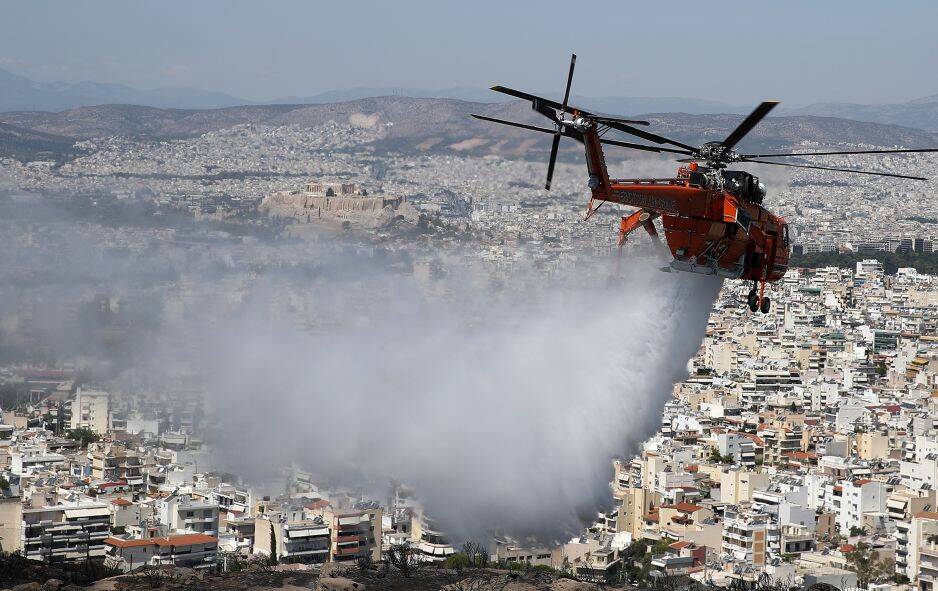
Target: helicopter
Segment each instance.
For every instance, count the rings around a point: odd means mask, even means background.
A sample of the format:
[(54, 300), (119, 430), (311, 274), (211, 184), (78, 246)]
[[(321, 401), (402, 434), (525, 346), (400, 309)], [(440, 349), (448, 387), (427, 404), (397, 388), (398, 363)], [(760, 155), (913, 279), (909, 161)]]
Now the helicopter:
[[(553, 129), (474, 114), (477, 119), (553, 135), (544, 190), (550, 189), (561, 137), (567, 137), (582, 143), (585, 148), (590, 198), (584, 220), (588, 220), (604, 203), (615, 203), (634, 208), (633, 212), (620, 218), (617, 245), (621, 248), (631, 233), (641, 227), (656, 241), (660, 241), (655, 222), (659, 217), (672, 260), (663, 270), (697, 273), (753, 282), (746, 301), (751, 312), (769, 313), (772, 302), (765, 292), (767, 284), (780, 280), (787, 272), (792, 247), (787, 221), (762, 206), (767, 187), (749, 172), (726, 169), (733, 163), (750, 163), (919, 180), (928, 180), (923, 177), (766, 160), (772, 158), (858, 154), (938, 152), (938, 148), (860, 150), (755, 154), (738, 153), (734, 148), (780, 101), (763, 101), (725, 139), (694, 146), (636, 127), (649, 125), (648, 121), (601, 115), (570, 105), (569, 100), (576, 59), (572, 54), (562, 103), (503, 86), (493, 86), (491, 90), (531, 102), (533, 109), (553, 122)], [(656, 153), (680, 155), (680, 165), (674, 178), (611, 178), (608, 172), (603, 149), (605, 145)], [(605, 137), (612, 129), (652, 143), (628, 142)]]

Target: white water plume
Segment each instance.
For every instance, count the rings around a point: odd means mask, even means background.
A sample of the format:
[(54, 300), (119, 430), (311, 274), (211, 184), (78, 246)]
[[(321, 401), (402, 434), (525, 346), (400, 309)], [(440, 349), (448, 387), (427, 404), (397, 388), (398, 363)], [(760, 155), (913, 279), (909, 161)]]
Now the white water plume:
[[(215, 341), (210, 369), (216, 379), (209, 387), (222, 420), (216, 448), (233, 469), (272, 468), (294, 460), (322, 478), (340, 482), (360, 478), (382, 483), (393, 477), (413, 486), (426, 507), (456, 539), (497, 530), (552, 539), (576, 530), (599, 508), (609, 505), (610, 458), (624, 455), (658, 428), (660, 409), (700, 344), (720, 280), (698, 276), (660, 272), (648, 263), (626, 262), (620, 282), (597, 281), (570, 271), (564, 279), (547, 281), (532, 274), (509, 275), (502, 290), (488, 290), (457, 267), (438, 283), (453, 296), (442, 303), (420, 299), (406, 281), (391, 281), (387, 289), (397, 305), (389, 305), (365, 327), (343, 329), (312, 336), (289, 326), (272, 324), (266, 316), (246, 312), (243, 319), (209, 336)], [(325, 301), (343, 297), (356, 283), (340, 282), (316, 287)]]

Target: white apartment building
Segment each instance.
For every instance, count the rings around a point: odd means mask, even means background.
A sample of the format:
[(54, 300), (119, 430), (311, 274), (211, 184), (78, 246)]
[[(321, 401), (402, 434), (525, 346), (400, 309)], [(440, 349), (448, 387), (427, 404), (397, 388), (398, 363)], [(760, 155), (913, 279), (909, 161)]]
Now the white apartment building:
[(738, 512), (728, 509), (724, 517), (722, 550), (724, 554), (735, 561), (745, 563), (757, 568), (761, 568), (765, 565), (768, 541), (768, 531), (769, 517), (765, 514)]
[(10, 452), (10, 469), (12, 473), (19, 476), (30, 475), (39, 472), (53, 471), (58, 466), (64, 466), (67, 458), (63, 454), (49, 452), (43, 449), (32, 447), (13, 447)]
[(837, 518), (838, 528), (842, 534), (846, 534), (852, 527), (863, 528), (863, 517), (865, 513), (886, 512), (886, 500), (888, 492), (887, 487), (884, 483), (870, 480), (857, 480), (852, 483), (842, 483), (841, 488), (842, 493)]
[(156, 513), (161, 523), (167, 527), (170, 532), (177, 533), (186, 532), (217, 536), (219, 515), (218, 504), (197, 500), (188, 495), (173, 495), (165, 499), (156, 502)]
[(71, 408), (71, 419), (70, 428), (75, 429), (81, 427), (86, 427), (100, 434), (106, 433), (109, 426), (108, 416), (110, 396), (107, 392), (79, 387)]

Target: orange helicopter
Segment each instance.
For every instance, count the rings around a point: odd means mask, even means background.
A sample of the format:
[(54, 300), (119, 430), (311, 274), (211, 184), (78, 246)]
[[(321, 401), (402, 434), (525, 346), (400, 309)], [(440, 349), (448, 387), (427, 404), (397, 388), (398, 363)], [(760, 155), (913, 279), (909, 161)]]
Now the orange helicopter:
[[(549, 191), (561, 136), (584, 143), (591, 196), (585, 219), (589, 219), (606, 201), (637, 208), (634, 212), (621, 218), (618, 243), (620, 249), (630, 233), (641, 226), (654, 240), (659, 239), (655, 221), (659, 216), (673, 260), (665, 270), (683, 271), (753, 281), (747, 302), (751, 311), (770, 312), (771, 300), (765, 294), (766, 284), (780, 280), (787, 271), (790, 254), (790, 238), (786, 221), (761, 206), (767, 190), (757, 177), (747, 172), (724, 170), (729, 163), (743, 162), (920, 180), (924, 177), (761, 160), (765, 158), (851, 154), (937, 152), (938, 148), (865, 150), (764, 154), (742, 154), (732, 150), (779, 102), (763, 101), (727, 138), (696, 147), (639, 129), (635, 125), (647, 126), (650, 122), (598, 115), (568, 104), (576, 58), (573, 54), (562, 103), (502, 86), (493, 86), (492, 90), (530, 101), (533, 109), (554, 122), (554, 130), (480, 115), (475, 118), (553, 135), (545, 188)], [(674, 178), (610, 178), (604, 158), (603, 144), (651, 152), (680, 154), (682, 164)], [(652, 142), (656, 145), (639, 144), (605, 138), (609, 130), (616, 130)]]

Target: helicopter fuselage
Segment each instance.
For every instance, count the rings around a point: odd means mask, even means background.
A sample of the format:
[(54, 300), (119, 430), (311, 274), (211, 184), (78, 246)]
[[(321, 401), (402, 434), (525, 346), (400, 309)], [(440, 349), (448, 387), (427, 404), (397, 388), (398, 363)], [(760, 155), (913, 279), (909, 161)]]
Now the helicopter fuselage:
[(756, 178), (743, 172), (703, 169), (695, 163), (680, 167), (674, 178), (618, 179), (609, 178), (599, 137), (590, 129), (581, 137), (586, 148), (592, 201), (617, 203), (639, 209), (631, 215), (623, 217), (620, 227), (620, 244), (631, 231), (642, 225), (653, 237), (657, 234), (652, 221), (659, 216), (671, 256), (670, 269), (772, 283), (782, 278), (787, 270), (790, 253), (790, 241), (785, 220), (767, 210), (760, 203), (765, 191)]

